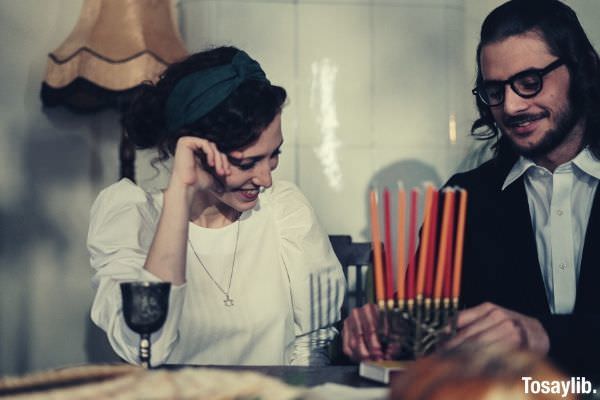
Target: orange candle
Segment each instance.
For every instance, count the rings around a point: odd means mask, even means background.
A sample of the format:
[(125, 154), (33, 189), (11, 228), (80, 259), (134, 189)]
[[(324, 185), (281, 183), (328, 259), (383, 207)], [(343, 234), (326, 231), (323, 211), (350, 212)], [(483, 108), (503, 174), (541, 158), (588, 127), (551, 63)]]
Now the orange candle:
[(424, 212), (423, 223), (423, 229), (421, 233), (418, 268), (417, 273), (417, 284), (416, 293), (417, 299), (422, 299), (425, 283), (425, 277), (428, 255), (429, 255), (428, 246), (430, 241), (431, 217), (431, 210), (433, 193), (434, 189), (432, 184), (428, 183), (427, 182), (425, 192)]
[(408, 265), (406, 288), (406, 296), (408, 301), (414, 300), (415, 296), (415, 273), (416, 253), (415, 255), (416, 247), (417, 213), (419, 190), (415, 188), (411, 190), (410, 212), (409, 223), (409, 235), (408, 256), (409, 260)]
[(405, 263), (405, 221), (406, 199), (406, 194), (402, 182), (398, 182), (398, 204), (397, 241), (397, 271), (396, 269), (397, 277), (397, 298), (399, 306), (402, 308), (405, 297), (405, 276), (406, 272)]
[(455, 239), (455, 201), (456, 197), (457, 196), (453, 195), (450, 200), (451, 203), (449, 207), (450, 208), (450, 212), (447, 241), (447, 252), (445, 265), (444, 269), (443, 288), (443, 293), (442, 295), (444, 299), (449, 299), (451, 295), (452, 275), (453, 263), (454, 245)]
[[(390, 192), (386, 186), (384, 189), (384, 210), (385, 252), (385, 274), (384, 278), (385, 284), (385, 298), (389, 303), (393, 303), (393, 291), (394, 293), (393, 285), (392, 254), (391, 226), (390, 203)], [(391, 308), (394, 304), (388, 304)]]
[(431, 298), (433, 291), (434, 268), (436, 256), (437, 243), (439, 204), (439, 190), (434, 190), (433, 194), (431, 211), (432, 209), (431, 218), (430, 239), (428, 249), (429, 253), (427, 260), (424, 295), (427, 298)]
[(454, 196), (454, 190), (447, 188), (443, 190), (444, 196), (444, 202), (441, 231), (436, 270), (434, 293), (434, 299), (437, 303), (441, 299), (442, 291), (442, 286), (444, 275), (444, 268), (446, 264), (447, 250), (449, 230), (450, 207), (452, 199)]
[(370, 195), (371, 228), (371, 236), (374, 255), (375, 288), (376, 296), (376, 300), (379, 306), (383, 309), (384, 303), (384, 293), (382, 257), (378, 211), (378, 207), (377, 194), (375, 190), (371, 190)]
[(460, 197), (458, 216), (457, 220), (456, 239), (454, 257), (453, 285), (452, 298), (456, 306), (458, 305), (458, 301), (460, 294), (460, 290), (462, 267), (463, 255), (464, 237), (467, 207), (467, 191), (463, 189), (459, 189)]

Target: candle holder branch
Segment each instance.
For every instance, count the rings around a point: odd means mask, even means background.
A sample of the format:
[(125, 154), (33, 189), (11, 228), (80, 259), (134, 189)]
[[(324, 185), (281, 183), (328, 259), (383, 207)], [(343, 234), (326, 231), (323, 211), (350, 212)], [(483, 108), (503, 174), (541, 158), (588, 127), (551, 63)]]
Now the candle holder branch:
[(444, 304), (417, 301), (416, 303), (408, 307), (380, 308), (379, 313), (377, 332), (383, 351), (394, 359), (400, 360), (407, 359), (415, 359), (427, 355), (433, 351), (442, 343), (454, 335), (456, 331), (456, 324), (457, 308), (445, 301)]

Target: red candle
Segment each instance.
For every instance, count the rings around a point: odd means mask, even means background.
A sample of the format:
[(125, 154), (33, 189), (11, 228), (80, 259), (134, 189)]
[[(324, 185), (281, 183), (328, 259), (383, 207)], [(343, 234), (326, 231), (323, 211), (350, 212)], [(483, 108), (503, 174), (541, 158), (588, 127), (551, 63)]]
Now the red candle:
[(433, 194), (431, 211), (432, 209), (431, 220), (430, 239), (428, 248), (429, 254), (427, 259), (426, 274), (426, 278), (424, 294), (425, 298), (431, 298), (433, 292), (434, 270), (435, 261), (436, 257), (438, 224), (439, 190), (434, 190)]
[(406, 194), (402, 182), (399, 182), (398, 195), (398, 212), (397, 235), (397, 281), (397, 296), (399, 307), (402, 307), (405, 299), (405, 280), (406, 276), (405, 255), (405, 228)]
[(451, 200), (454, 196), (454, 190), (447, 188), (443, 190), (444, 196), (444, 204), (442, 218), (442, 223), (436, 270), (435, 277), (434, 298), (435, 302), (441, 300), (442, 290), (442, 286), (444, 275), (444, 271), (446, 264), (449, 229), (450, 208)]
[(385, 275), (384, 277), (386, 290), (385, 293), (385, 298), (388, 302), (393, 300), (394, 289), (393, 286), (392, 257), (392, 253), (391, 226), (390, 203), (390, 192), (386, 186), (384, 189), (384, 216), (385, 244)]
[(453, 263), (453, 258), (454, 250), (453, 248), (455, 240), (455, 196), (450, 197), (450, 215), (448, 223), (447, 251), (446, 260), (446, 264), (444, 270), (443, 295), (443, 299), (450, 298), (451, 294), (452, 275)]
[(408, 254), (409, 260), (408, 264), (406, 292), (407, 300), (414, 300), (415, 296), (415, 283), (416, 253), (415, 255), (416, 247), (417, 213), (419, 194), (419, 190), (415, 188), (411, 190), (411, 195), (409, 225), (409, 237)]
[(370, 196), (371, 229), (371, 234), (374, 257), (375, 285), (376, 301), (382, 309), (384, 305), (384, 293), (382, 260), (381, 247), (380, 232), (378, 212), (378, 208), (377, 195), (375, 191), (371, 189)]
[(431, 210), (433, 194), (434, 189), (432, 184), (428, 183), (426, 187), (424, 207), (423, 228), (421, 234), (418, 266), (417, 275), (417, 286), (416, 293), (417, 299), (422, 299), (425, 284), (425, 280), (427, 261), (429, 253), (428, 247), (430, 242), (431, 218)]
[(452, 296), (453, 302), (457, 307), (460, 294), (460, 290), (462, 267), (463, 253), (464, 237), (467, 208), (467, 191), (463, 189), (459, 189), (460, 197), (460, 201), (457, 221), (456, 238), (454, 257), (453, 285)]

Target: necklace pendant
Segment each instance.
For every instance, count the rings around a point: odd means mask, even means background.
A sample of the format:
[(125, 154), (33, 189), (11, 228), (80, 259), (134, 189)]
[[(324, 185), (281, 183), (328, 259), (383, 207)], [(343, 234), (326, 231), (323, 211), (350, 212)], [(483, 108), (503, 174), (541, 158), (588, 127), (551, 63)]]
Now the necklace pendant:
[(226, 294), (226, 297), (224, 301), (225, 306), (230, 307), (234, 305), (234, 303), (233, 299), (230, 298), (228, 294)]

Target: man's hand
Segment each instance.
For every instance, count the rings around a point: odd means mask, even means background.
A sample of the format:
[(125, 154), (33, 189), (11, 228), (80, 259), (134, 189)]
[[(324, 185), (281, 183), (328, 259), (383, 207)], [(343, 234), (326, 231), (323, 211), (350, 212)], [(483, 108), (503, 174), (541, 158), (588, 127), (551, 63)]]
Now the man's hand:
[(538, 320), (501, 307), (491, 303), (484, 303), (474, 307), (460, 312), (457, 319), (457, 335), (448, 341), (445, 346), (449, 348), (455, 347), (465, 342), (472, 342), (484, 344), (500, 343), (512, 348), (523, 348), (543, 354), (548, 354), (550, 344), (548, 335), (544, 328)]
[(359, 362), (365, 360), (380, 360), (384, 358), (383, 352), (377, 336), (377, 328), (378, 312), (376, 304), (367, 304), (359, 308), (354, 308), (344, 322), (342, 333), (343, 349), (344, 353), (354, 361)]

